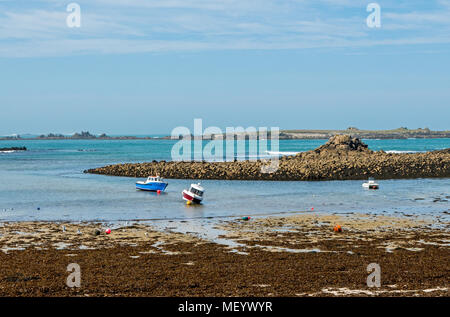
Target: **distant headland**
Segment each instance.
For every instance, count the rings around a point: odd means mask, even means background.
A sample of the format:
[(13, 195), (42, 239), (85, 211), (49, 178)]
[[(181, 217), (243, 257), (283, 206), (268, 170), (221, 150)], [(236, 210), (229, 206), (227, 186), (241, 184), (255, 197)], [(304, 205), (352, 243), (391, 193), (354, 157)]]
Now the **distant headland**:
[(343, 134), (347, 135), (351, 135), (356, 138), (363, 139), (397, 139), (420, 138), (450, 138), (450, 130), (442, 131), (433, 131), (428, 128), (409, 129), (405, 127), (389, 130), (361, 130), (355, 127), (350, 127), (345, 130), (284, 130), (280, 132), (280, 139), (328, 139), (335, 135)]
[[(279, 134), (279, 140), (298, 139), (320, 139), (325, 140), (337, 135), (350, 135), (353, 137), (361, 139), (399, 139), (420, 138), (424, 139), (441, 138), (450, 138), (450, 130), (442, 131), (433, 131), (428, 128), (409, 129), (406, 127), (388, 130), (362, 130), (355, 127), (349, 127), (344, 130), (308, 130), (304, 129), (294, 130), (281, 130)], [(225, 134), (207, 135), (205, 139), (220, 139), (225, 138)], [(247, 137), (252, 137), (257, 139), (258, 135), (255, 136), (255, 133), (241, 132), (236, 134), (243, 134)], [(268, 137), (270, 137), (270, 132), (268, 132)]]
[[(420, 138), (424, 139), (439, 138), (450, 138), (450, 130), (442, 131), (434, 131), (427, 128), (409, 129), (406, 127), (388, 130), (364, 130), (353, 127), (349, 127), (344, 130), (308, 130), (304, 129), (294, 130), (280, 130), (279, 137), (280, 140), (296, 139), (328, 139), (335, 135), (349, 135), (361, 139), (397, 139)], [(173, 137), (169, 135), (160, 137), (142, 136), (109, 136), (104, 133), (98, 135), (92, 134), (88, 131), (84, 131), (71, 135), (66, 135), (53, 133), (38, 135), (22, 135), (0, 136), (0, 140), (66, 140), (70, 139), (75, 140), (132, 140), (136, 139), (151, 140), (160, 140), (181, 139), (182, 136)], [(209, 134), (201, 137), (205, 140), (221, 139), (225, 137), (225, 134)], [(235, 134), (240, 135), (244, 134), (246, 137), (250, 137), (253, 133), (243, 132), (238, 132)], [(199, 137), (190, 136), (194, 138)]]

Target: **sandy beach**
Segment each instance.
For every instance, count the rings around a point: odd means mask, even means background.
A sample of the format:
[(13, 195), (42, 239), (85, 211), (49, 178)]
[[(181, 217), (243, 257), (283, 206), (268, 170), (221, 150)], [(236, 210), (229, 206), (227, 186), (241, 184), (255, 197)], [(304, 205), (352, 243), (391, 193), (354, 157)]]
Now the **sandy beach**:
[[(206, 239), (195, 233), (181, 233), (169, 228), (136, 222), (114, 227), (109, 235), (105, 233), (105, 223), (9, 222), (0, 225), (0, 296), (269, 296), (450, 296), (450, 273), (449, 260), (450, 224), (447, 212), (428, 218), (411, 215), (391, 216), (360, 214), (323, 214), (310, 211), (293, 215), (253, 218), (247, 221), (238, 218), (218, 220), (213, 227), (220, 233), (216, 239)], [(367, 266), (371, 263), (378, 263), (381, 269), (381, 288), (368, 288), (367, 283)], [(81, 286), (72, 288), (66, 286), (67, 266), (76, 262), (81, 268)], [(333, 227), (339, 223), (343, 232), (334, 232)]]

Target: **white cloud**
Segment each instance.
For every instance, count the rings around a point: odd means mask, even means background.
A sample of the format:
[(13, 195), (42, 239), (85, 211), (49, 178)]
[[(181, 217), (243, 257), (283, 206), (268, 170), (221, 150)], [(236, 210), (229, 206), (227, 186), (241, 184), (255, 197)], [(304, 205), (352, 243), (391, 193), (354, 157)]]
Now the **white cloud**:
[(111, 54), (168, 51), (260, 49), (300, 49), (334, 47), (363, 47), (383, 45), (400, 45), (438, 43), (448, 43), (450, 31), (450, 0), (435, 0), (440, 9), (416, 10), (405, 8), (403, 2), (394, 9), (382, 11), (382, 29), (374, 31), (365, 26), (367, 1), (333, 0), (154, 0), (104, 0), (78, 1), (82, 9), (82, 27), (70, 29), (65, 24), (67, 14), (64, 2), (55, 0), (35, 1), (41, 5), (35, 8), (3, 7), (4, 1), (0, 0), (0, 57), (22, 57), (85, 54)]

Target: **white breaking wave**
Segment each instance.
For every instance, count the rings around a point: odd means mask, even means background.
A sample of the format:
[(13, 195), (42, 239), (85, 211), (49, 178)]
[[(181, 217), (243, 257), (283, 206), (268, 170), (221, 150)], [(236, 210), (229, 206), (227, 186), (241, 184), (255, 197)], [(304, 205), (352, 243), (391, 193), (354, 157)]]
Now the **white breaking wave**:
[(388, 153), (392, 153), (397, 154), (408, 153), (410, 154), (414, 153), (418, 153), (422, 151), (409, 151), (393, 150), (389, 150), (384, 152)]
[(281, 152), (271, 151), (267, 151), (265, 152), (269, 154), (270, 155), (283, 155), (281, 156), (286, 155), (286, 156), (290, 155), (295, 155), (301, 152)]

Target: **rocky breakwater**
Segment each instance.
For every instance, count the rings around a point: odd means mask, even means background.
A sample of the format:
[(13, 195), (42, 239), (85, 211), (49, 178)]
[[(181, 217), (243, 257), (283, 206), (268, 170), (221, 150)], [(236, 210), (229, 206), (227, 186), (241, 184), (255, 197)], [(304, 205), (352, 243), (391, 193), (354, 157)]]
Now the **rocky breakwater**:
[(10, 147), (6, 148), (0, 148), (0, 152), (5, 152), (22, 151), (27, 151), (27, 148), (25, 147)]
[(366, 179), (370, 177), (381, 179), (450, 177), (450, 150), (446, 150), (421, 153), (388, 153), (381, 151), (371, 151), (366, 144), (357, 139), (344, 134), (331, 137), (327, 143), (314, 150), (300, 153), (294, 156), (280, 158), (278, 169), (272, 173), (262, 173), (261, 168), (269, 165), (268, 161), (201, 162), (177, 162), (155, 161), (147, 163), (121, 164), (107, 166), (84, 171), (88, 173), (133, 177), (144, 177), (157, 174), (167, 178), (186, 179), (212, 179), (245, 180), (350, 180)]

